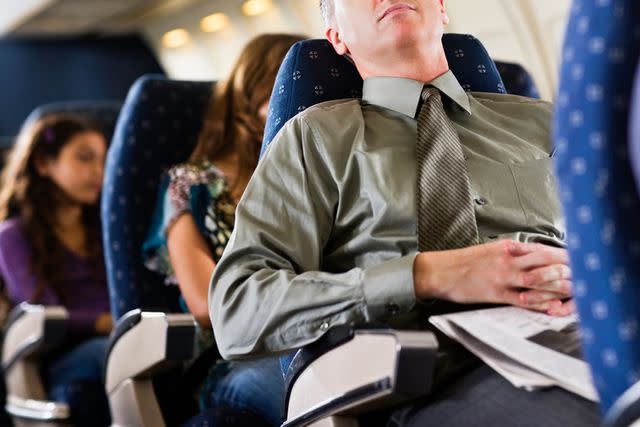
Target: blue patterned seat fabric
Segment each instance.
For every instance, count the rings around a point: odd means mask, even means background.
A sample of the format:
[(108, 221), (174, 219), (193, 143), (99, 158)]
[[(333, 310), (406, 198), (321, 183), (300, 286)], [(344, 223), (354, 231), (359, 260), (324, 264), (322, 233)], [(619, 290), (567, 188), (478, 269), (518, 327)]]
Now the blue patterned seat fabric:
[(635, 174), (636, 184), (636, 188), (640, 194), (640, 61), (637, 68), (632, 106), (630, 118), (630, 151), (632, 162), (632, 166)]
[(628, 152), (629, 107), (630, 93), (640, 50), (640, 3), (636, 0), (574, 0), (563, 53), (563, 62), (555, 122), (556, 168), (566, 216), (576, 298), (580, 316), (585, 356), (590, 365), (601, 400), (602, 409), (606, 411), (625, 390), (640, 379), (640, 223), (635, 220), (640, 212), (640, 200), (633, 178)]
[(495, 63), (504, 83), (507, 93), (533, 98), (540, 99), (540, 94), (538, 88), (531, 74), (521, 65), (514, 63), (496, 61)]
[[(362, 80), (353, 64), (343, 57), (337, 55), (327, 40), (305, 40), (295, 44), (288, 53), (279, 71), (271, 98), (269, 112), (261, 154), (287, 121), (310, 106), (327, 101), (348, 98), (358, 98), (362, 96)], [(445, 34), (443, 42), (450, 67), (462, 86), (469, 91), (500, 93), (506, 93), (504, 85), (497, 69), (483, 45), (473, 35)]]
[(105, 181), (101, 205), (105, 255), (112, 310), (115, 319), (133, 308), (140, 308), (179, 312), (177, 287), (164, 287), (162, 277), (147, 270), (141, 260), (141, 247), (150, 222), (160, 177), (163, 171), (174, 164), (186, 160), (195, 146), (212, 88), (212, 82), (186, 82), (169, 80), (159, 76), (146, 76), (139, 79), (132, 87), (120, 114), (105, 167)]

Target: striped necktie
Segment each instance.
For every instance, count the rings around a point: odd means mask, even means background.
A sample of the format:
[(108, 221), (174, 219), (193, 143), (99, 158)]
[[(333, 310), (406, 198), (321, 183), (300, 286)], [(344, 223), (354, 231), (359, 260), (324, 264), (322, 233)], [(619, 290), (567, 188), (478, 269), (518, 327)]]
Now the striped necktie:
[(457, 132), (445, 112), (440, 92), (436, 87), (426, 87), (422, 93), (423, 104), (417, 117), (417, 134), (418, 188), (417, 201), (418, 247), (421, 252), (456, 249), (470, 246), (478, 243), (478, 231), (462, 146)]

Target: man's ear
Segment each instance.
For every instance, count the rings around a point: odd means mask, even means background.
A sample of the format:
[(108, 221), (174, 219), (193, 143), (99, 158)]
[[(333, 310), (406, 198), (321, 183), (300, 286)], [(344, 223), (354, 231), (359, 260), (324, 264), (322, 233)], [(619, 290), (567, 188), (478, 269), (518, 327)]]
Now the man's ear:
[(338, 32), (334, 27), (328, 26), (325, 31), (325, 36), (330, 43), (331, 43), (335, 50), (338, 54), (343, 56), (349, 54), (349, 50), (345, 43), (342, 40)]
[(443, 23), (445, 26), (449, 24), (450, 20), (446, 12), (445, 4), (445, 0), (440, 0), (441, 6), (441, 12), (443, 16)]

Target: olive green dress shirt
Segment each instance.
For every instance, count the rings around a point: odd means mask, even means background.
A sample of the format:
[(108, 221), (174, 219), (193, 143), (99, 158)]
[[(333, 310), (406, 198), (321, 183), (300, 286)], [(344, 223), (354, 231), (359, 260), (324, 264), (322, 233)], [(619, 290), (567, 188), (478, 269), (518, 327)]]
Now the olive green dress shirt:
[[(417, 253), (416, 184), (416, 116), (424, 83), (412, 80), (386, 77), (365, 80), (362, 100), (339, 100), (311, 107), (288, 122), (278, 134), (256, 170), (238, 206), (234, 232), (212, 278), (209, 294), (209, 309), (219, 350), (226, 359), (285, 352), (315, 341), (333, 325), (377, 321), (386, 321), (399, 328), (422, 329), (427, 325), (428, 306), (416, 303), (412, 266)], [(565, 232), (551, 165), (550, 129), (552, 108), (547, 102), (509, 95), (465, 92), (450, 70), (428, 84), (442, 91), (446, 112), (458, 131), (466, 159), (481, 243), (506, 238), (522, 241), (540, 241), (561, 247)], [(445, 200), (434, 201), (434, 209)], [(409, 315), (423, 309), (419, 316)]]

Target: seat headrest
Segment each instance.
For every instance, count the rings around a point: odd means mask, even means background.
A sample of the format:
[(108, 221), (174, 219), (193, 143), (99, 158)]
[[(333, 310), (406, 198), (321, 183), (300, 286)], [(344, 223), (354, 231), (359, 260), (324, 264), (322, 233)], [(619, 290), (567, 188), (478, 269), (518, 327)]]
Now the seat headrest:
[[(327, 101), (349, 98), (358, 98), (362, 96), (362, 80), (354, 65), (345, 58), (337, 54), (328, 41), (319, 39), (301, 41), (292, 46), (281, 66), (272, 93), (262, 149), (262, 153), (285, 123), (297, 114), (310, 106)], [(495, 64), (480, 41), (473, 36), (457, 34), (444, 34), (443, 43), (450, 68), (466, 91), (506, 93), (504, 85)]]
[(540, 93), (536, 84), (532, 76), (524, 67), (519, 64), (506, 62), (496, 61), (495, 63), (504, 83), (507, 93), (517, 95), (539, 99), (540, 97)]

